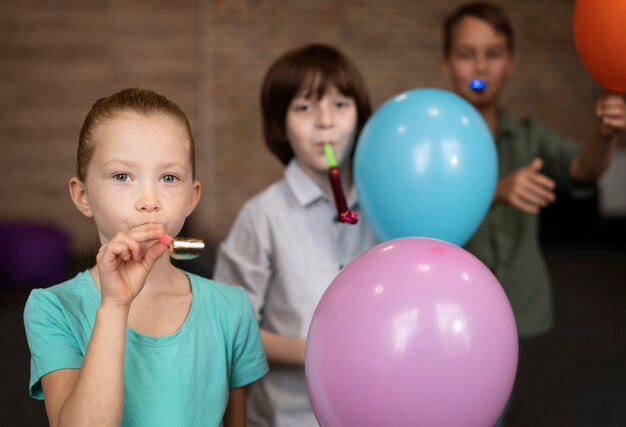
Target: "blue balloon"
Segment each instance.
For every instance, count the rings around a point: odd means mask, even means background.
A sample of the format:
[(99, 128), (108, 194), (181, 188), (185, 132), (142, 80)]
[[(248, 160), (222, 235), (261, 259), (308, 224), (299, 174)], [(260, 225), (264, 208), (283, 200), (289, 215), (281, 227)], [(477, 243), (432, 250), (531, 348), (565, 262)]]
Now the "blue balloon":
[(355, 155), (354, 167), (355, 183), (363, 215), (379, 238), (384, 241), (402, 237), (429, 237), (443, 240), (462, 246), (474, 234), (490, 207), (497, 179), (497, 154), (491, 132), (479, 112), (468, 102), (453, 93), (438, 89), (414, 89), (399, 94), (385, 102), (370, 118), (360, 135)]

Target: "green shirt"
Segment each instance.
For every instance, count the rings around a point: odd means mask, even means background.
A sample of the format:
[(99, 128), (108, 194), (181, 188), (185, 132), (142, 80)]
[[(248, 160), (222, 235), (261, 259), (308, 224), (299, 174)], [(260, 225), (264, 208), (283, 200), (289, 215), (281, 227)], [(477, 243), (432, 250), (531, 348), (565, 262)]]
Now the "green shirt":
[[(188, 274), (193, 296), (187, 319), (178, 331), (169, 335), (158, 337), (144, 336), (129, 328), (127, 330), (124, 371), (124, 404), (122, 426), (220, 426), (228, 400), (229, 389), (245, 386), (263, 376), (268, 369), (251, 303), (242, 289), (221, 284)], [(65, 283), (45, 289), (33, 290), (27, 302), (24, 317), (28, 341), (31, 352), (31, 370), (30, 391), (32, 396), (39, 399), (43, 397), (40, 378), (49, 372), (60, 369), (80, 369), (93, 328), (96, 312), (100, 302), (100, 294), (88, 270)]]
[[(525, 213), (508, 204), (493, 205), (483, 222), (465, 247), (491, 269), (499, 280), (508, 296), (515, 315), (519, 336), (527, 336), (546, 332), (553, 325), (553, 314), (550, 281), (544, 258), (540, 248), (538, 233), (538, 216)], [(587, 184), (574, 184), (569, 177), (569, 169), (571, 161), (582, 148), (581, 144), (561, 137), (551, 131), (544, 125), (533, 119), (519, 119), (501, 110), (498, 117), (499, 127), (496, 143), (499, 164), (498, 179), (508, 175), (517, 169), (529, 164), (537, 157), (543, 159), (544, 167), (541, 172), (556, 181), (558, 189), (577, 197), (591, 196), (594, 186)]]

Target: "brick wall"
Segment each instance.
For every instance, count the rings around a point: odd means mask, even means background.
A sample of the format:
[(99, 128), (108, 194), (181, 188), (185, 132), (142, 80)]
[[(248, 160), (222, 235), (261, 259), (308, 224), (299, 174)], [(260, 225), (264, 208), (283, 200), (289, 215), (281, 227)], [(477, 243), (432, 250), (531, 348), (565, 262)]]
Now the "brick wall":
[[(356, 62), (367, 81), (375, 106), (404, 89), (425, 86), (448, 87), (440, 72), (440, 21), (460, 1), (444, 0), (287, 1), (269, 0), (126, 1), (102, 0), (90, 2), (78, 1), (11, 1), (0, 4), (0, 153), (0, 219), (26, 219), (56, 223), (73, 234), (78, 251), (98, 246), (94, 226), (73, 207), (67, 192), (67, 180), (73, 172), (78, 130), (87, 111), (96, 99), (127, 86), (149, 87), (169, 96), (188, 113), (196, 134), (199, 177), (203, 183), (203, 199), (189, 222), (193, 233), (215, 243), (225, 236), (239, 208), (246, 199), (280, 177), (281, 165), (267, 152), (262, 144), (258, 95), (262, 77), (270, 63), (284, 50), (308, 42), (326, 42), (338, 46)], [(517, 32), (517, 66), (504, 100), (511, 111), (532, 115), (549, 122), (558, 131), (578, 139), (587, 139), (593, 132), (593, 102), (600, 90), (585, 73), (574, 49), (571, 27), (572, 0), (553, 0), (538, 7), (536, 0), (497, 1), (508, 9)]]

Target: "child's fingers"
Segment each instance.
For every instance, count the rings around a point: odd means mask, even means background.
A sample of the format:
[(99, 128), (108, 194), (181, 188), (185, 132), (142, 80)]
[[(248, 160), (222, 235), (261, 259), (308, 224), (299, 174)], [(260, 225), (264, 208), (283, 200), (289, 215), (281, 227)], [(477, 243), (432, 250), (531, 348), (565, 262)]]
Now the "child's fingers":
[(511, 200), (511, 204), (518, 209), (526, 213), (533, 214), (539, 214), (539, 207), (535, 204), (528, 201), (519, 195), (515, 195)]
[[(139, 262), (144, 262), (144, 268), (150, 269), (155, 261), (168, 249), (157, 241), (165, 232), (165, 227), (161, 224), (149, 223), (133, 228), (126, 233), (122, 232), (118, 233), (107, 243), (101, 247), (97, 257), (97, 261), (100, 266), (111, 271), (117, 269), (120, 263), (132, 260)], [(145, 245), (153, 241), (153, 243), (143, 256), (141, 245)]]
[(616, 112), (603, 113), (598, 116), (600, 121), (599, 126), (599, 131), (602, 136), (606, 138), (615, 136), (617, 132), (624, 130), (626, 127), (626, 111), (614, 111)]
[(104, 267), (113, 269), (117, 267), (121, 261), (128, 261), (133, 257), (132, 248), (125, 242), (119, 240), (113, 240), (102, 246), (99, 251), (97, 257), (97, 263)]
[(597, 102), (597, 105), (604, 107), (617, 106), (622, 106), (626, 104), (626, 100), (623, 97), (619, 96), (614, 96), (610, 97), (607, 97), (602, 99)]
[(167, 250), (168, 248), (164, 245), (159, 242), (156, 242), (148, 249), (144, 256), (144, 261), (146, 269), (149, 270), (151, 269), (155, 261), (161, 257)]
[(622, 114), (604, 114), (601, 116), (603, 124), (604, 123), (611, 122), (618, 123), (622, 121), (626, 120), (626, 117)]
[(600, 116), (605, 116), (618, 117), (626, 115), (626, 106), (622, 105), (604, 105), (598, 107), (596, 111), (597, 116), (602, 117)]
[(596, 107), (596, 116), (601, 117), (606, 115), (613, 116), (621, 116), (625, 115), (626, 111), (626, 104), (623, 98), (619, 97), (614, 97), (616, 98), (605, 99), (597, 102)]
[(117, 243), (125, 245), (128, 249), (131, 255), (131, 258), (135, 260), (135, 261), (139, 261), (141, 257), (141, 249), (138, 241), (127, 233), (123, 233), (119, 232), (121, 233), (117, 233), (109, 243)]
[(556, 196), (552, 191), (539, 187), (531, 187), (524, 192), (523, 197), (528, 201), (540, 207), (544, 207), (551, 203), (555, 200)]
[(540, 158), (535, 158), (527, 167), (534, 171), (539, 171), (543, 166), (543, 160)]
[(618, 125), (622, 122), (626, 120), (626, 106), (622, 105), (616, 106), (607, 106), (599, 108), (598, 118), (599, 116), (604, 124), (614, 123)]
[(526, 182), (525, 185), (521, 185), (518, 189), (512, 196), (512, 204), (518, 208), (525, 212), (534, 214), (538, 213), (540, 209), (545, 207), (551, 203), (556, 199), (556, 195), (552, 190), (542, 186), (535, 185), (531, 182)]
[(601, 122), (605, 125), (615, 129), (625, 129), (626, 127), (626, 118), (616, 118), (604, 117)]
[(528, 174), (528, 179), (529, 185), (536, 187), (541, 187), (547, 189), (551, 191), (555, 189), (556, 185), (555, 181), (545, 175), (538, 173)]
[(530, 181), (518, 191), (519, 196), (528, 202), (533, 204), (537, 206), (544, 207), (555, 200), (555, 193), (550, 189), (542, 185), (537, 185)]
[(164, 235), (166, 231), (164, 226), (162, 224), (152, 223), (148, 223), (137, 227), (135, 227), (128, 232), (129, 236), (139, 243), (144, 243), (159, 239), (160, 237)]
[(554, 191), (556, 185), (554, 181), (546, 176), (535, 171), (543, 166), (541, 159), (537, 158), (531, 163), (526, 171), (521, 171), (517, 178), (517, 182), (510, 194), (510, 203), (515, 207), (526, 213), (537, 214), (540, 209), (553, 202), (556, 198)]

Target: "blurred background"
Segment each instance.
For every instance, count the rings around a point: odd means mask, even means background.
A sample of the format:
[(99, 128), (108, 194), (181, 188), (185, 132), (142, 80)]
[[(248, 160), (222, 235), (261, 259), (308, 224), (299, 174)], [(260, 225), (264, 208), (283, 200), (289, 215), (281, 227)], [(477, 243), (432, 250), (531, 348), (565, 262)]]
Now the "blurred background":
[[(259, 101), (260, 82), (269, 65), (285, 50), (309, 42), (331, 43), (346, 53), (362, 71), (375, 107), (400, 91), (418, 87), (449, 88), (440, 71), (442, 20), (461, 0), (387, 0), (337, 1), (219, 0), (141, 1), (103, 0), (27, 1), (7, 0), (0, 4), (0, 226), (4, 249), (0, 250), (0, 346), (0, 362), (10, 374), (0, 382), (0, 425), (45, 426), (44, 405), (27, 397), (29, 353), (25, 343), (21, 314), (29, 288), (47, 286), (90, 265), (99, 245), (94, 225), (77, 211), (68, 196), (67, 181), (74, 172), (78, 134), (84, 117), (95, 100), (129, 86), (155, 89), (180, 105), (191, 121), (197, 146), (197, 170), (204, 189), (200, 203), (187, 225), (187, 234), (205, 239), (212, 248), (225, 237), (243, 201), (281, 177), (282, 165), (266, 151), (262, 140)], [(611, 169), (602, 180), (598, 197), (586, 202), (574, 202), (563, 197), (543, 214), (542, 237), (555, 283), (556, 330), (522, 345), (522, 351), (542, 355), (520, 363), (510, 425), (626, 426), (626, 229), (626, 147), (623, 141)], [(531, 115), (549, 124), (556, 132), (581, 141), (589, 140), (595, 131), (594, 104), (602, 89), (584, 71), (575, 49), (572, 32), (573, 0), (496, 0), (511, 16), (516, 36), (516, 68), (502, 103), (517, 115)], [(210, 273), (212, 250), (195, 269)], [(25, 248), (16, 248), (14, 240), (25, 239)]]

